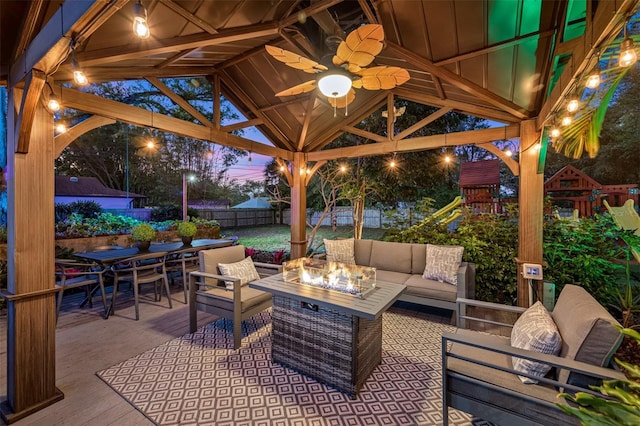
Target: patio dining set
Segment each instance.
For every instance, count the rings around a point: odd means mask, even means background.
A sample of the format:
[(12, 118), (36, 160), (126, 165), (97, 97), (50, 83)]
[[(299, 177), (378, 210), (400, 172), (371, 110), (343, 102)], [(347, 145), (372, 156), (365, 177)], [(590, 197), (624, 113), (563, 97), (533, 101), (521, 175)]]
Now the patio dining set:
[[(104, 319), (114, 314), (119, 284), (129, 283), (133, 290), (136, 320), (139, 320), (139, 302), (140, 286), (146, 284), (154, 284), (154, 302), (161, 302), (162, 286), (168, 298), (168, 307), (173, 308), (170, 294), (169, 281), (174, 283), (176, 275), (182, 278), (184, 303), (187, 303), (187, 274), (199, 268), (198, 251), (230, 246), (234, 243), (234, 239), (197, 239), (188, 245), (178, 242), (153, 243), (148, 250), (141, 250), (137, 247), (107, 246), (96, 247), (89, 251), (74, 254), (74, 259), (56, 259), (56, 284), (58, 291), (56, 319), (59, 315), (65, 289), (84, 288), (86, 295), (80, 306), (88, 304), (92, 307), (94, 295), (99, 291), (104, 308)], [(106, 284), (113, 284), (111, 300), (108, 304), (105, 289)]]

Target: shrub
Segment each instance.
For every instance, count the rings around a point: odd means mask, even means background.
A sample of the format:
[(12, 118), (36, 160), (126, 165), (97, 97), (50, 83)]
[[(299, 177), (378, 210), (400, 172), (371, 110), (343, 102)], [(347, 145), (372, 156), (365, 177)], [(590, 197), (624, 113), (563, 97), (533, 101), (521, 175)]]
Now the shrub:
[(135, 226), (132, 230), (132, 239), (135, 241), (152, 241), (155, 237), (156, 232), (151, 225), (146, 223), (142, 223)]
[[(151, 214), (151, 221), (158, 222), (166, 221), (171, 220), (182, 220), (182, 207), (178, 205), (174, 204), (165, 204), (153, 208)], [(187, 215), (192, 218), (195, 218), (199, 216), (199, 213), (197, 209), (187, 208)]]
[(97, 203), (93, 201), (76, 201), (69, 204), (72, 213), (78, 214), (86, 218), (97, 218), (103, 211), (102, 207)]
[(178, 223), (177, 228), (177, 232), (178, 236), (183, 237), (192, 237), (196, 235), (197, 229), (196, 225), (194, 223), (186, 221), (182, 221)]

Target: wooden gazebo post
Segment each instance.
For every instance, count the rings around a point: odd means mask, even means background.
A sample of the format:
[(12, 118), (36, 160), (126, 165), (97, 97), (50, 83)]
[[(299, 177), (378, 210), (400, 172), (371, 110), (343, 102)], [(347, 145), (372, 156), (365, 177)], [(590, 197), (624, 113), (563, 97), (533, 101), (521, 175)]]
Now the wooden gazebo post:
[(307, 192), (306, 183), (307, 179), (304, 153), (300, 152), (295, 152), (294, 157), (292, 171), (291, 200), (290, 217), (291, 239), (291, 249), (290, 256), (292, 260), (306, 255), (307, 246), (306, 229), (306, 200)]
[(542, 264), (543, 221), (544, 177), (542, 173), (538, 173), (538, 166), (540, 150), (535, 147), (540, 138), (540, 132), (536, 131), (536, 120), (521, 121), (519, 164), (520, 162), (519, 197), (519, 204), (518, 269), (517, 275), (518, 279), (517, 298), (518, 306), (528, 307), (530, 303), (528, 281), (523, 278), (520, 269), (522, 263)]

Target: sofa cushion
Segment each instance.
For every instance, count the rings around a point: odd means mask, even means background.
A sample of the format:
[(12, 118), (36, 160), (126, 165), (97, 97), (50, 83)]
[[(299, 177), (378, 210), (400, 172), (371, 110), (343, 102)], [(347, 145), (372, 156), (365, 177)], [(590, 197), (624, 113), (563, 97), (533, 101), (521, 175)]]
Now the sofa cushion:
[(411, 244), (412, 250), (412, 265), (411, 274), (423, 274), (425, 269), (426, 263), (426, 244)]
[(452, 285), (433, 280), (424, 279), (421, 275), (413, 275), (403, 283), (407, 286), (405, 294), (432, 299), (451, 302), (455, 302), (457, 297), (457, 288)]
[[(622, 341), (622, 334), (614, 328), (612, 324), (620, 325), (584, 288), (574, 285), (565, 285), (559, 297), (552, 314), (553, 319), (557, 326), (563, 340), (560, 356), (598, 366), (608, 366), (613, 355)], [(586, 386), (594, 383), (581, 375), (574, 373), (568, 374), (567, 370), (562, 370), (557, 377), (559, 381), (580, 386)]]
[[(561, 348), (562, 341), (558, 330), (551, 316), (541, 302), (538, 301), (524, 312), (514, 324), (511, 335), (511, 346), (518, 348), (537, 352), (547, 354), (557, 355)], [(517, 371), (533, 375), (539, 377), (544, 377), (551, 369), (550, 365), (522, 358), (512, 357), (513, 368)], [(538, 380), (523, 376), (518, 376), (523, 383), (532, 384), (538, 383)]]
[(373, 240), (367, 239), (358, 239), (354, 241), (355, 259), (357, 265), (370, 266), (371, 250)]
[(379, 281), (389, 282), (399, 284), (404, 284), (412, 275), (400, 272), (390, 271), (380, 269), (376, 269), (376, 280)]
[(339, 262), (349, 264), (356, 264), (355, 257), (354, 238), (349, 239), (335, 240), (331, 240), (323, 239), (326, 252), (326, 257), (327, 261)]
[(442, 246), (427, 244), (426, 251), (426, 263), (423, 275), (424, 279), (431, 279), (455, 285), (457, 285), (457, 273), (461, 262), (464, 249), (462, 246)]
[[(248, 256), (241, 261), (232, 263), (219, 263), (218, 267), (222, 275), (233, 278), (240, 279), (240, 284), (245, 285), (252, 281), (260, 279), (260, 277), (254, 265), (252, 258)], [(233, 282), (225, 282), (226, 288), (233, 288)]]
[(371, 257), (369, 266), (384, 270), (411, 274), (411, 245), (403, 243), (394, 242), (372, 241)]

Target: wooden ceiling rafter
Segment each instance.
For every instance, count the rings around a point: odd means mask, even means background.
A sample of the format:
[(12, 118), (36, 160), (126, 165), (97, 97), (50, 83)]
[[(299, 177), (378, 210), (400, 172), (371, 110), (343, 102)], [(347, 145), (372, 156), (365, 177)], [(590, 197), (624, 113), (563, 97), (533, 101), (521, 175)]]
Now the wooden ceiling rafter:
[(222, 126), (219, 129), (227, 133), (231, 132), (249, 127), (262, 125), (263, 123), (262, 119), (257, 118), (252, 119), (228, 125)]
[(216, 28), (212, 27), (209, 23), (190, 12), (178, 4), (171, 0), (159, 0), (159, 3), (163, 5), (171, 10), (185, 19), (190, 23), (198, 27), (202, 30), (210, 34), (215, 34), (218, 32)]
[(58, 86), (54, 88), (54, 92), (63, 98), (67, 107), (117, 120), (139, 126), (147, 127), (200, 140), (208, 141), (218, 144), (273, 157), (279, 157), (289, 160), (293, 160), (293, 153), (287, 150), (271, 146), (218, 130), (191, 122), (153, 112), (145, 109), (104, 98), (85, 92)]
[(313, 110), (315, 102), (315, 96), (310, 96), (307, 101), (307, 105), (305, 111), (305, 115), (301, 129), (298, 138), (297, 151), (302, 151), (304, 147), (307, 135), (313, 114)]
[(443, 116), (453, 110), (450, 108), (440, 108), (439, 110), (422, 119), (413, 125), (409, 127), (393, 137), (393, 140), (399, 141), (403, 139), (424, 127), (425, 127), (434, 121)]
[(37, 30), (36, 28), (42, 12), (44, 4), (44, 0), (34, 0), (29, 3), (29, 9), (22, 27), (19, 40), (15, 48), (14, 54), (12, 56), (14, 60), (17, 60), (19, 56), (25, 51)]
[(367, 1), (368, 0), (358, 0), (358, 2), (366, 18), (370, 24), (379, 24), (379, 20), (378, 20), (376, 15), (372, 9), (371, 11), (371, 9)]
[[(274, 144), (278, 142), (286, 149), (293, 151), (295, 150), (293, 143), (287, 139), (286, 135), (280, 131), (276, 125), (272, 123), (268, 116), (262, 113), (254, 103), (252, 99), (228, 76), (224, 75), (224, 76), (219, 73), (221, 79), (221, 83), (232, 95), (232, 97), (236, 97), (242, 105), (249, 109), (253, 117), (261, 119), (263, 122), (263, 126), (270, 130), (277, 139), (277, 141), (270, 141)], [(236, 105), (237, 108), (242, 106)], [(248, 116), (245, 112), (244, 116)]]
[(444, 68), (437, 67), (430, 61), (401, 46), (391, 42), (387, 42), (387, 48), (407, 61), (412, 65), (446, 81), (466, 92), (478, 97), (512, 115), (519, 120), (527, 119), (530, 113), (523, 108), (475, 84)]
[(441, 108), (446, 107), (450, 108), (454, 110), (479, 117), (506, 123), (515, 123), (519, 121), (512, 115), (508, 113), (486, 107), (471, 105), (466, 104), (462, 102), (445, 99), (441, 99), (437, 97), (423, 93), (419, 93), (398, 87), (392, 90), (397, 96), (410, 101)]
[(388, 137), (380, 135), (352, 126), (344, 126), (340, 128), (345, 132), (371, 140), (377, 142), (384, 142), (389, 140)]
[(187, 56), (200, 48), (193, 48), (182, 50), (171, 56), (158, 64), (154, 66), (154, 68), (161, 69), (167, 67), (183, 58)]
[(96, 128), (116, 123), (115, 119), (105, 117), (97, 115), (92, 115), (92, 116), (69, 128), (64, 133), (54, 136), (54, 156), (57, 158), (68, 145), (76, 139), (87, 132)]
[(450, 133), (406, 139), (400, 143), (397, 141), (392, 141), (331, 149), (319, 151), (310, 152), (306, 154), (306, 158), (310, 161), (314, 161), (329, 160), (339, 158), (351, 158), (382, 155), (401, 152), (406, 152), (426, 150), (439, 148), (445, 146), (454, 146), (485, 143), (505, 139), (518, 138), (520, 135), (520, 125), (510, 125), (503, 127)]
[(157, 88), (160, 92), (169, 98), (169, 99), (202, 124), (208, 127), (214, 127), (212, 122), (205, 116), (201, 113), (186, 100), (180, 96), (163, 83), (158, 78), (152, 77), (147, 77), (147, 81)]

